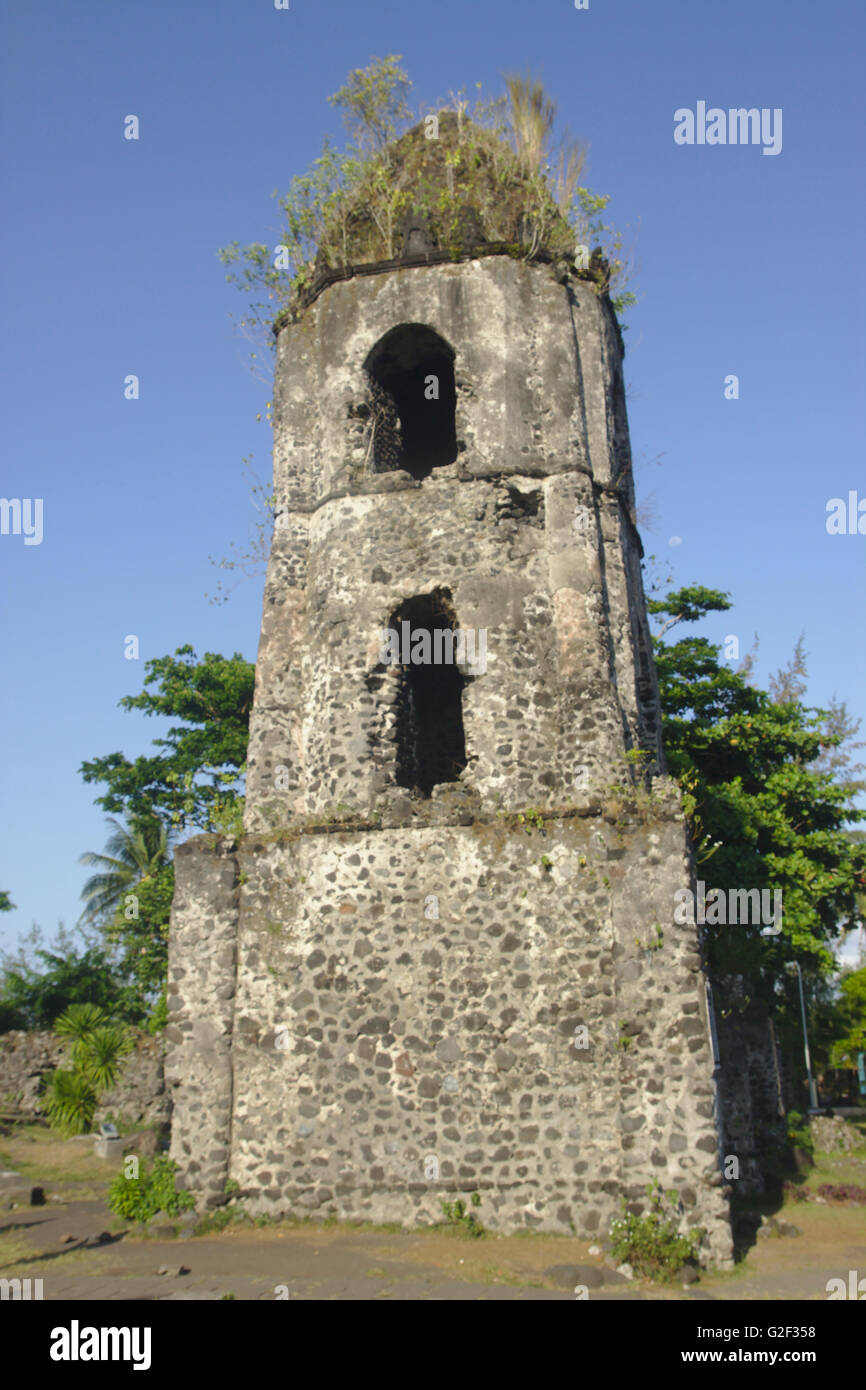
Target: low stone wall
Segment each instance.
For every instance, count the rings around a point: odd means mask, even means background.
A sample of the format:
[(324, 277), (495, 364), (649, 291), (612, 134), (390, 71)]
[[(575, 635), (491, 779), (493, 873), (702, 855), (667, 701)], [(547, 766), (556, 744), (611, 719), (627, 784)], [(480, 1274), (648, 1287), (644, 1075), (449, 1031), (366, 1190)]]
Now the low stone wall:
[(60, 1066), (65, 1047), (51, 1032), (29, 1032), (16, 1030), (0, 1035), (0, 1104), (7, 1105), (29, 1116), (40, 1115), (39, 1094), (43, 1076), (48, 1072)]
[(860, 1146), (862, 1142), (858, 1130), (841, 1117), (814, 1116), (810, 1120), (810, 1131), (815, 1148), (821, 1152), (832, 1153), (846, 1153)]
[[(134, 1126), (167, 1125), (170, 1119), (170, 1099), (164, 1083), (162, 1040), (147, 1034), (137, 1036), (135, 1050), (125, 1059), (119, 1083), (104, 1095), (95, 1117), (96, 1124), (110, 1114), (122, 1125)], [(11, 1031), (0, 1035), (0, 1101), (31, 1117), (42, 1114), (40, 1092), (43, 1076), (60, 1066), (69, 1048), (49, 1031)]]

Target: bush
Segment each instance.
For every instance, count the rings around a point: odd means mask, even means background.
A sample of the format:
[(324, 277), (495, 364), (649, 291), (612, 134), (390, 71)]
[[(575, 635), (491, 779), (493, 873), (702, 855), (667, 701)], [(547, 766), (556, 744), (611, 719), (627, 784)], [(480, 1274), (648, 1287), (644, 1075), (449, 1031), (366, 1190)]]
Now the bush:
[(99, 1092), (110, 1090), (116, 1082), (121, 1059), (131, 1051), (134, 1045), (133, 1040), (123, 1027), (115, 1024), (108, 1024), (97, 1028), (78, 1042), (73, 1050), (73, 1065), (80, 1074), (88, 1078)]
[(51, 1125), (62, 1134), (68, 1136), (86, 1134), (91, 1130), (98, 1099), (98, 1094), (91, 1079), (77, 1071), (57, 1069), (48, 1078), (44, 1098), (45, 1111)]
[(787, 1114), (787, 1139), (790, 1144), (802, 1150), (810, 1159), (814, 1159), (814, 1143), (808, 1121), (800, 1112), (792, 1111)]
[(819, 1185), (818, 1194), (830, 1202), (866, 1204), (866, 1189), (860, 1187), (853, 1184), (832, 1184), (827, 1183)]
[(163, 988), (147, 1022), (147, 1032), (153, 1036), (158, 1035), (167, 1025), (168, 1021), (167, 998), (167, 990)]
[(54, 1031), (59, 1038), (72, 1039), (71, 1070), (59, 1068), (48, 1076), (45, 1093), (45, 1107), (50, 1123), (61, 1132), (69, 1135), (86, 1134), (91, 1129), (100, 1094), (113, 1086), (116, 1080), (121, 1058), (131, 1050), (134, 1044), (132, 1038), (122, 1026), (108, 1022), (103, 1009), (91, 1003), (71, 1004), (57, 1020)]
[(27, 1026), (27, 1019), (23, 1012), (15, 1006), (0, 998), (0, 1034), (15, 1030), (24, 1030)]
[[(701, 1229), (682, 1236), (673, 1215), (665, 1212), (666, 1195), (657, 1180), (653, 1180), (646, 1190), (651, 1199), (649, 1214), (638, 1216), (632, 1214), (623, 1199), (623, 1216), (613, 1221), (610, 1230), (612, 1254), (618, 1261), (629, 1263), (634, 1272), (660, 1282), (671, 1282), (683, 1264), (695, 1261), (704, 1233)], [(667, 1194), (668, 1205), (673, 1208), (674, 1194)]]
[(166, 1155), (157, 1155), (149, 1172), (143, 1171), (138, 1178), (127, 1178), (121, 1172), (111, 1183), (108, 1190), (107, 1202), (110, 1210), (122, 1218), (145, 1223), (159, 1212), (174, 1216), (194, 1208), (195, 1202), (191, 1194), (185, 1189), (177, 1191), (175, 1187), (177, 1164)]
[(783, 1192), (785, 1199), (789, 1199), (795, 1202), (806, 1202), (809, 1198), (809, 1191), (807, 1187), (795, 1183), (791, 1181), (786, 1180), (783, 1185)]
[(107, 1022), (107, 1016), (104, 1009), (90, 1002), (70, 1004), (58, 1018), (55, 1023), (54, 1030), (58, 1037), (73, 1039), (76, 1043), (82, 1040), (94, 1030)]

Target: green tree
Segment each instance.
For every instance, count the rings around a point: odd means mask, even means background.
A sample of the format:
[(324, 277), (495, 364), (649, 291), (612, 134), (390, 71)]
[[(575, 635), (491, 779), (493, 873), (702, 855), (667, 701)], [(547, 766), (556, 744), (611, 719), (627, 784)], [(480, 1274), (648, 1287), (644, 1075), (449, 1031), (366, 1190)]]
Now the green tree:
[(174, 869), (169, 857), (172, 833), (153, 815), (126, 826), (112, 819), (113, 832), (104, 855), (89, 852), (81, 856), (82, 863), (100, 870), (86, 882), (81, 894), (87, 905), (81, 919), (85, 923), (98, 923), (127, 988), (126, 1010), (145, 1020), (165, 985), (170, 914), (174, 885)]
[(12, 903), (8, 892), (0, 890), (0, 911), (6, 911), (15, 910), (15, 904)]
[(866, 965), (843, 974), (840, 983), (836, 1022), (836, 1034), (831, 1053), (831, 1063), (835, 1066), (854, 1066), (857, 1052), (866, 1052)]
[(404, 70), (399, 67), (400, 55), (389, 54), (383, 59), (373, 58), (369, 66), (352, 70), (345, 85), (328, 98), (329, 102), (342, 111), (344, 122), (354, 142), (366, 154), (381, 153), (413, 117), (406, 100), (412, 84)]
[(178, 832), (193, 827), (203, 830), (216, 830), (228, 807), (243, 800), (239, 783), (245, 765), (255, 668), (238, 653), (229, 658), (208, 652), (199, 662), (191, 645), (179, 647), (173, 655), (147, 661), (143, 693), (121, 699), (121, 707), (181, 721), (153, 744), (160, 750), (156, 755), (128, 760), (120, 751), (82, 764), (80, 771), (85, 781), (106, 783), (108, 790), (95, 801), (108, 812), (124, 814), (131, 823), (155, 817)]
[(78, 861), (99, 871), (87, 880), (81, 894), (86, 904), (81, 920), (85, 924), (104, 923), (124, 908), (124, 901), (141, 882), (145, 882), (169, 864), (170, 831), (155, 817), (151, 816), (124, 825), (113, 819), (108, 822), (113, 828), (104, 854), (85, 852)]
[(200, 662), (189, 644), (171, 655), (146, 662), (143, 693), (120, 700), (121, 707), (179, 721), (155, 742), (157, 755), (130, 760), (119, 752), (81, 764), (84, 781), (105, 783), (107, 790), (96, 800), (106, 811), (125, 814), (126, 826), (112, 819), (113, 832), (105, 854), (85, 853), (80, 862), (98, 870), (84, 886), (84, 922), (99, 924), (107, 950), (124, 985), (123, 1017), (155, 1027), (165, 1020), (164, 994), (174, 874), (170, 853), (173, 838), (192, 828), (236, 834), (243, 812), (242, 784), (256, 669), (236, 652), (230, 659), (208, 652)]
[(16, 1028), (39, 1029), (51, 1028), (58, 1016), (72, 1003), (90, 1003), (131, 1021), (130, 1010), (134, 1013), (133, 1002), (109, 955), (101, 945), (91, 944), (81, 951), (64, 936), (52, 949), (35, 949), (32, 960), (5, 956), (0, 967), (0, 1032)]
[(783, 901), (782, 934), (762, 939), (759, 928), (706, 928), (711, 962), (720, 973), (741, 972), (756, 981), (768, 998), (795, 988), (783, 971), (784, 962), (798, 959), (806, 975), (828, 974), (836, 967), (831, 947), (841, 932), (858, 920), (857, 896), (866, 881), (866, 851), (844, 828), (848, 820), (866, 818), (866, 813), (850, 808), (850, 785), (838, 782), (816, 762), (828, 746), (838, 746), (841, 734), (828, 728), (827, 712), (801, 704), (802, 688), (777, 679), (776, 692), (787, 697), (780, 702), (749, 684), (744, 675), (720, 664), (718, 649), (704, 637), (686, 637), (672, 644), (662, 638), (677, 623), (698, 621), (705, 613), (730, 608), (729, 596), (693, 585), (649, 602), (650, 612), (666, 618), (654, 642), (663, 717), (663, 735), (670, 771), (680, 782), (694, 838), (699, 876), (716, 888), (782, 889)]
[(679, 781), (695, 847), (697, 874), (710, 888), (782, 890), (782, 933), (763, 939), (758, 925), (706, 926), (703, 930), (710, 968), (732, 1008), (755, 992), (770, 1010), (793, 1076), (804, 1076), (798, 978), (791, 965), (798, 961), (803, 974), (809, 1030), (818, 1057), (829, 1057), (845, 1027), (834, 1001), (835, 941), (860, 920), (866, 876), (866, 844), (845, 823), (866, 817), (851, 805), (857, 787), (850, 740), (858, 727), (838, 701), (829, 711), (804, 706), (807, 670), (801, 638), (788, 666), (772, 677), (770, 693), (750, 685), (751, 661), (735, 672), (720, 664), (718, 649), (703, 636), (664, 641), (672, 626), (730, 608), (729, 595), (694, 585), (649, 601), (650, 612), (665, 619), (654, 641), (663, 719), (663, 737), (670, 771)]
[(142, 1021), (152, 1021), (155, 1003), (164, 992), (167, 970), (169, 927), (175, 880), (173, 863), (168, 863), (139, 879), (133, 890), (118, 907), (113, 918), (105, 927), (106, 940), (114, 949), (119, 971), (127, 984), (131, 1002), (130, 1010), (137, 1013)]

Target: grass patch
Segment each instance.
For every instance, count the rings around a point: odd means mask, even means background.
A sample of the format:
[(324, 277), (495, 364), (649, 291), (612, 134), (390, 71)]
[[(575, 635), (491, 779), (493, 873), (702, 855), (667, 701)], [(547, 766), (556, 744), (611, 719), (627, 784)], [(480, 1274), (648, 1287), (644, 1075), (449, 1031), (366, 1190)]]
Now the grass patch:
[(829, 1231), (838, 1232), (840, 1238), (866, 1239), (866, 1206), (851, 1206), (830, 1202), (825, 1205), (813, 1201), (806, 1203), (792, 1203), (783, 1209), (784, 1219), (789, 1219), (807, 1235), (812, 1234), (826, 1240)]
[(854, 1150), (844, 1154), (815, 1153), (815, 1165), (807, 1175), (801, 1179), (802, 1185), (814, 1191), (823, 1183), (844, 1184), (866, 1186), (866, 1150)]
[(534, 1278), (530, 1278), (525, 1275), (490, 1265), (482, 1265), (467, 1272), (461, 1268), (458, 1277), (468, 1278), (473, 1282), (478, 1282), (490, 1285), (497, 1285), (515, 1287), (534, 1287), (539, 1288), (554, 1287), (550, 1281)]
[[(488, 1236), (493, 1236), (498, 1239), (505, 1238), (523, 1240), (560, 1240), (573, 1241), (577, 1239), (573, 1234), (567, 1234), (561, 1231), (553, 1232), (527, 1228), (523, 1228), (516, 1231), (509, 1233), (507, 1237), (500, 1233), (487, 1232)], [(588, 1242), (590, 1243), (601, 1244), (600, 1240)]]
[(84, 1273), (94, 1268), (97, 1260), (95, 1252), (88, 1250), (77, 1250), (52, 1255), (50, 1260), (40, 1259), (46, 1252), (37, 1245), (32, 1244), (21, 1232), (20, 1228), (12, 1228), (0, 1231), (0, 1269), (5, 1277), (42, 1277), (49, 1288), (52, 1273), (75, 1268)]
[[(239, 1206), (220, 1208), (201, 1217), (192, 1228), (193, 1236), (206, 1236), (220, 1233), (231, 1227), (254, 1227), (257, 1223), (246, 1210)], [(259, 1222), (269, 1225), (273, 1224), (269, 1217), (260, 1217)]]
[(5, 1273), (9, 1272), (12, 1266), (16, 1266), (27, 1260), (32, 1261), (36, 1252), (33, 1245), (21, 1235), (17, 1229), (13, 1228), (8, 1230), (0, 1231), (0, 1267)]
[(64, 1139), (51, 1130), (35, 1125), (23, 1125), (5, 1137), (0, 1162), (27, 1178), (45, 1185), (51, 1183), (101, 1179), (107, 1184), (115, 1172), (113, 1166), (93, 1153), (93, 1139)]
[[(265, 1231), (277, 1235), (296, 1231), (314, 1233), (326, 1231), (395, 1235), (399, 1234), (410, 1235), (416, 1233), (398, 1223), (379, 1223), (341, 1219), (333, 1215), (318, 1219), (310, 1216), (294, 1217), (290, 1215), (272, 1216), (265, 1214), (253, 1215), (241, 1204), (219, 1208), (202, 1215), (191, 1230), (194, 1237), (248, 1233), (254, 1230)], [(135, 1234), (144, 1236), (144, 1231)]]

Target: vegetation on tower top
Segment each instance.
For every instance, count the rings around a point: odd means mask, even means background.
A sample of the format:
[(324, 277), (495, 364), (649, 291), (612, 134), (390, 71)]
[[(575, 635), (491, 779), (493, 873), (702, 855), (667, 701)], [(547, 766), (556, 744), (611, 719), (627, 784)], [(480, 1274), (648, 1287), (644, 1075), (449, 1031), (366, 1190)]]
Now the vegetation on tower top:
[(602, 220), (609, 197), (594, 194), (580, 182), (587, 151), (566, 132), (554, 141), (556, 107), (539, 82), (515, 75), (505, 77), (505, 93), (497, 99), (469, 101), (462, 91), (427, 112), (413, 113), (406, 102), (411, 84), (394, 54), (350, 73), (347, 83), (329, 99), (343, 114), (350, 141), (340, 150), (326, 137), (322, 153), (306, 174), (295, 177), (279, 203), (285, 219), (278, 246), (231, 244), (219, 251), (230, 280), (251, 295), (245, 326), (273, 324), (304, 303), (316, 281), (343, 268), (428, 255), (439, 257), (505, 251), (517, 257), (562, 260), (570, 270), (594, 281), (620, 314), (635, 298), (625, 287), (620, 237)]

